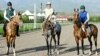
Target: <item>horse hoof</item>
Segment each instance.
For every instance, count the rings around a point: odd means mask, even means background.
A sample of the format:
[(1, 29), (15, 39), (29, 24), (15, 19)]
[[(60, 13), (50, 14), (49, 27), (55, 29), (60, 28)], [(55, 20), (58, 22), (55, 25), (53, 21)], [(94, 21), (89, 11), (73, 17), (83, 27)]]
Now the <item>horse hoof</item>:
[(85, 54), (81, 55), (84, 56), (84, 55)]
[(7, 55), (9, 55), (8, 52)]
[(93, 54), (91, 53), (93, 52), (89, 52), (89, 55)]
[(51, 56), (52, 56), (52, 53), (49, 53), (46, 55)]
[(78, 56), (80, 55), (75, 55)]
[(59, 51), (57, 51), (57, 55), (59, 55)]
[(8, 55), (9, 55), (8, 51), (7, 54)]
[(98, 54), (96, 51), (95, 54), (97, 56)]
[(13, 56), (16, 56), (16, 54), (13, 54)]

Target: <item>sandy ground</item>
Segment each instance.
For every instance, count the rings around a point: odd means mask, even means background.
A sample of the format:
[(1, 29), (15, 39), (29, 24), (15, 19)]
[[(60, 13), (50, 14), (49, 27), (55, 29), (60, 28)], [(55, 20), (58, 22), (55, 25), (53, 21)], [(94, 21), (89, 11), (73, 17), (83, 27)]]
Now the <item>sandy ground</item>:
[[(45, 38), (41, 35), (42, 33), (43, 32), (39, 30), (39, 31), (32, 32), (23, 34), (21, 34), (21, 36), (16, 38), (16, 52), (17, 56), (48, 56), (46, 55), (47, 53), (46, 45)], [(60, 38), (61, 43), (59, 49), (60, 54), (57, 56), (76, 56), (77, 52), (76, 51), (76, 45), (75, 40), (73, 34), (73, 25), (66, 25), (68, 26), (63, 26), (62, 29), (61, 40)], [(0, 56), (8, 56), (6, 54), (7, 48), (5, 38), (0, 38)], [(85, 39), (84, 43), (85, 45), (84, 44), (85, 48), (85, 56), (90, 56), (88, 55), (89, 51), (89, 44), (88, 39)], [(99, 31), (98, 38), (98, 56), (100, 56), (100, 40), (99, 42), (100, 38), (100, 33)], [(97, 24), (96, 24), (100, 32), (100, 27), (99, 23)], [(82, 52), (80, 48), (80, 56), (81, 56)], [(93, 45), (93, 51), (95, 49), (94, 46), (94, 42)], [(11, 53), (9, 56), (13, 56)], [(91, 56), (96, 56), (94, 54)], [(11, 50), (10, 50), (11, 52), (13, 51)]]

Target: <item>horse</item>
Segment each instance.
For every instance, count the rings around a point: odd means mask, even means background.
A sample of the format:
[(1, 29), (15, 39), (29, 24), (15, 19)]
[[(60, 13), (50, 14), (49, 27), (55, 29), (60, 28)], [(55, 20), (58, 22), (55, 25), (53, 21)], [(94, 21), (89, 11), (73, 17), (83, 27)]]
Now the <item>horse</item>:
[(56, 34), (54, 25), (50, 20), (46, 20), (48, 21), (45, 21), (44, 25), (43, 23), (42, 26), (44, 29), (44, 36), (46, 41), (47, 47), (47, 55), (49, 55), (47, 56), (52, 55), (52, 50), (51, 52), (52, 46), (52, 38), (54, 42), (54, 52), (56, 48), (56, 41), (55, 34)]
[(9, 55), (9, 48), (13, 48), (13, 56), (16, 56), (15, 49), (15, 45), (16, 33), (16, 28), (19, 24), (19, 27), (22, 23), (21, 16), (19, 12), (18, 14), (11, 18), (10, 22), (7, 24), (6, 29), (6, 41), (8, 50), (7, 51), (7, 55)]
[[(93, 37), (95, 44), (94, 42), (95, 46), (95, 53), (97, 56), (97, 40), (98, 32), (98, 28), (93, 24), (88, 24), (88, 26), (90, 29), (89, 36), (87, 36), (86, 27), (83, 23), (82, 25), (79, 19), (79, 14), (78, 10), (74, 9), (74, 16), (73, 14), (74, 18), (73, 20), (74, 22), (74, 27), (73, 25), (74, 31), (73, 32), (77, 46), (77, 55), (81, 54), (79, 52), (79, 39), (81, 41), (82, 49), (82, 53), (84, 56), (84, 39), (87, 38), (88, 38), (88, 40), (90, 44), (90, 51), (89, 55), (93, 54), (92, 53), (92, 42), (91, 38)], [(85, 32), (83, 31), (81, 26), (83, 26), (85, 30)]]
[(56, 21), (55, 28), (57, 39), (56, 39), (58, 47), (60, 44), (60, 40), (61, 30), (61, 26), (58, 21), (57, 23)]

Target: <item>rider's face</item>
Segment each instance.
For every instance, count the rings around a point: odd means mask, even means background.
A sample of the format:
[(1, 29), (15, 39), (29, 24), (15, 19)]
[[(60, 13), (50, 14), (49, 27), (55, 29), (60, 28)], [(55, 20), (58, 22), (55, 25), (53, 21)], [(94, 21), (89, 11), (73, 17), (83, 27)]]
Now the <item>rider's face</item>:
[(51, 5), (49, 4), (45, 6), (48, 8), (51, 8)]
[(11, 9), (12, 7), (13, 6), (8, 6), (8, 9)]
[(79, 10), (82, 12), (83, 12), (86, 10), (84, 9)]

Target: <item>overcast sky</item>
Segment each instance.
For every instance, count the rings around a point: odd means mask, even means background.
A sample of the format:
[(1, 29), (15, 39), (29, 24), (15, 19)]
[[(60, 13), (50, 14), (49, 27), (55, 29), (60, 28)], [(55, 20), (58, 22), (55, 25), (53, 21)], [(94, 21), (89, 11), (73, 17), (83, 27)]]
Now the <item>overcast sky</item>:
[(43, 3), (45, 5), (46, 2), (50, 1), (51, 2), (53, 7), (55, 10), (56, 11), (66, 12), (70, 12), (73, 11), (73, 8), (79, 8), (80, 5), (85, 5), (87, 10), (88, 11), (94, 13), (100, 13), (100, 0), (4, 0), (0, 0), (0, 9), (4, 10), (5, 8), (6, 10), (6, 3), (9, 1), (11, 1), (13, 3), (13, 7), (17, 10), (21, 10), (26, 11), (24, 10), (29, 10), (33, 11), (34, 3), (36, 3), (38, 11), (40, 8), (40, 4)]

